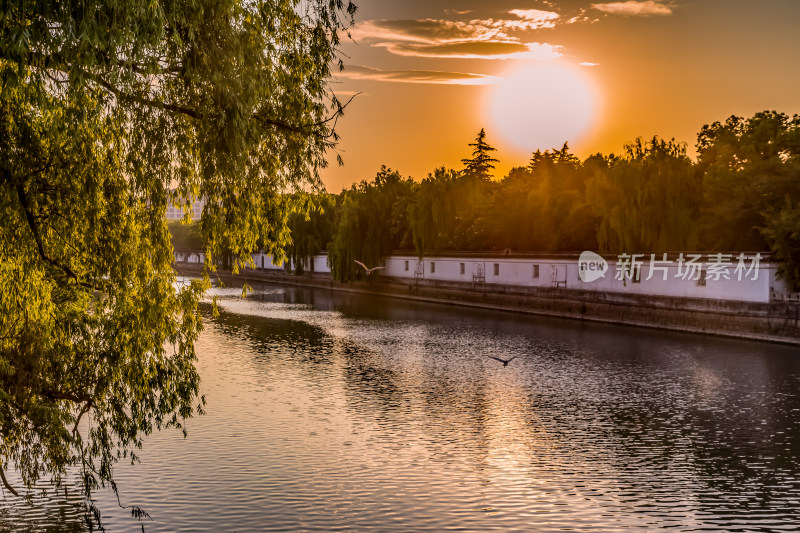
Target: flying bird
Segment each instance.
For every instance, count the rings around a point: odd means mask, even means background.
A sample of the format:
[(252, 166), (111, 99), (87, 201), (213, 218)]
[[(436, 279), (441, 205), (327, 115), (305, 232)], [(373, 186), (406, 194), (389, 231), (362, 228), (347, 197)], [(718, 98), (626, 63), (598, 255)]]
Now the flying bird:
[(372, 272), (378, 270), (384, 269), (387, 267), (381, 266), (380, 266), (369, 268), (363, 263), (361, 261), (355, 260), (354, 261), (355, 263), (362, 267), (365, 271), (366, 275), (368, 275)]
[(518, 356), (511, 357), (511, 358), (506, 360), (494, 356), (488, 355), (486, 356), (493, 359), (494, 359), (500, 362), (502, 362), (504, 367), (508, 365), (511, 361), (517, 358)]

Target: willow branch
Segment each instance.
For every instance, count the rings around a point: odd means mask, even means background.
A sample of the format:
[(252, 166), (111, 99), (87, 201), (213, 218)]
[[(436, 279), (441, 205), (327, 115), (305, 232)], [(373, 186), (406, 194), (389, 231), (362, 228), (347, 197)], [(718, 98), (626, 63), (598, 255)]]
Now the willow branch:
[(15, 496), (19, 497), (19, 493), (11, 486), (6, 477), (2, 468), (2, 466), (0, 466), (0, 479), (1, 479), (4, 486), (9, 492)]
[[(120, 100), (136, 103), (142, 105), (176, 113), (195, 119), (199, 119), (203, 118), (201, 113), (192, 108), (175, 104), (167, 103), (137, 95), (134, 95), (120, 90), (104, 79), (100, 76), (81, 70), (83, 75), (107, 90)], [(296, 133), (313, 134), (314, 132), (307, 131), (306, 126), (296, 126), (277, 119), (263, 117), (253, 113), (253, 118), (265, 124), (273, 126)]]
[[(191, 118), (198, 119), (202, 118), (202, 114), (194, 108), (163, 102), (145, 97), (128, 93), (120, 90), (100, 76), (81, 70), (83, 75), (107, 90), (119, 99), (184, 115)], [(350, 98), (345, 104), (338, 107), (334, 114), (327, 118), (311, 124), (295, 125), (282, 120), (263, 116), (257, 113), (252, 113), (252, 118), (262, 123), (295, 133), (310, 135), (318, 135), (317, 129), (332, 121), (336, 122), (343, 113), (345, 109), (360, 92)], [(333, 133), (323, 136), (324, 138), (330, 137)]]
[(75, 437), (81, 418), (85, 414), (90, 410), (93, 405), (92, 399), (89, 399), (84, 405), (81, 409), (75, 421), (72, 431), (73, 438)]
[(84, 395), (80, 396), (72, 393), (67, 393), (56, 391), (42, 391), (42, 395), (54, 400), (65, 400), (70, 401), (76, 403), (82, 403), (84, 402), (91, 403), (93, 399)]
[(42, 260), (62, 271), (79, 285), (91, 289), (96, 289), (92, 284), (81, 281), (75, 272), (69, 267), (50, 257), (45, 251), (44, 246), (34, 215), (30, 210), (27, 195), (23, 187), (11, 174), (7, 169), (3, 168), (2, 172), (4, 180), (12, 183), (16, 193), (17, 199), (25, 217), (28, 226), (34, 238), (38, 254)]
[(78, 70), (88, 79), (96, 83), (107, 90), (120, 100), (136, 103), (184, 115), (196, 119), (201, 118), (201, 114), (196, 110), (188, 107), (167, 103), (128, 93), (120, 90), (100, 76), (81, 69)]
[[(197, 110), (190, 107), (160, 101), (122, 91), (100, 75), (76, 67), (57, 54), (47, 55), (31, 53), (37, 60), (34, 64), (45, 70), (52, 69), (68, 73), (73, 67), (85, 77), (108, 91), (120, 100), (136, 103), (172, 112), (196, 119), (202, 118), (202, 114)], [(264, 124), (295, 133), (318, 136), (328, 138), (335, 135), (333, 130), (324, 136), (317, 130), (331, 121), (335, 122), (358, 93), (354, 95), (343, 105), (338, 106), (337, 110), (329, 117), (314, 123), (297, 125), (279, 119), (263, 116), (258, 113), (253, 113), (252, 118)], [(138, 69), (131, 69), (138, 73)]]

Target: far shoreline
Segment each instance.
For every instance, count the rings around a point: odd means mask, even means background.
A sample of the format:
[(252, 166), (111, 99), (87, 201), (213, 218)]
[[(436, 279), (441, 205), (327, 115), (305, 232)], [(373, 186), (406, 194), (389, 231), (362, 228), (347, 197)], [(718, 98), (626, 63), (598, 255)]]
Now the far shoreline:
[[(296, 275), (276, 270), (259, 270), (245, 269), (235, 276), (230, 271), (218, 270), (211, 276), (226, 281), (255, 282), (282, 285), (291, 285), (347, 292), (387, 296), (401, 299), (568, 319), (596, 323), (630, 326), (790, 345), (800, 346), (800, 305), (782, 302), (764, 303), (730, 302), (693, 298), (659, 297), (638, 298), (616, 293), (589, 294), (585, 292), (556, 288), (500, 287), (483, 286), (476, 288), (468, 283), (421, 281), (414, 282), (383, 276), (372, 282), (341, 283), (332, 279), (330, 275), (321, 273)], [(175, 265), (177, 274), (187, 276), (199, 276), (204, 268), (201, 264), (180, 262)]]

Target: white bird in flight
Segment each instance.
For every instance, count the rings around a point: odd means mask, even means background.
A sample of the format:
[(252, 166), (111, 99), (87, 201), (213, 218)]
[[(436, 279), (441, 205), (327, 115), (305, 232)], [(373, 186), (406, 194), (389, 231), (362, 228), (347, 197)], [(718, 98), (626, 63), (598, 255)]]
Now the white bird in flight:
[(366, 274), (368, 275), (372, 272), (378, 270), (384, 269), (387, 267), (381, 266), (380, 266), (369, 268), (363, 263), (361, 261), (355, 260), (353, 261), (364, 269)]

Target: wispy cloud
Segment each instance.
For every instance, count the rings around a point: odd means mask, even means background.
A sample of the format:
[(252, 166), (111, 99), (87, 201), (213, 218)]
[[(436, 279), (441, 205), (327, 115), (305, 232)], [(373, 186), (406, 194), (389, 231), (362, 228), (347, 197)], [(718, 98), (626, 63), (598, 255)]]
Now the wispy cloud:
[(570, 18), (565, 20), (560, 23), (564, 24), (587, 23), (594, 23), (600, 20), (595, 16), (591, 16), (587, 14), (587, 10), (582, 8), (578, 13)]
[(472, 12), (472, 10), (464, 10), (450, 9), (446, 9), (444, 10), (445, 14), (463, 15), (468, 14)]
[(352, 79), (394, 82), (438, 84), (463, 85), (489, 85), (496, 82), (496, 77), (479, 74), (428, 70), (385, 70), (357, 65), (352, 65), (335, 74), (339, 77), (344, 77)]
[(552, 27), (561, 15), (555, 12), (530, 9), (510, 11), (514, 19), (489, 19), (464, 21), (432, 19), (400, 20), (376, 20), (366, 21), (358, 25), (352, 33), (357, 40), (369, 41), (372, 46), (381, 47), (396, 55), (421, 57), (504, 59), (513, 58), (526, 58), (544, 60), (557, 58), (562, 55), (558, 45), (538, 42), (524, 42), (516, 33)]
[(599, 65), (599, 63), (591, 62), (582, 62), (581, 61), (580, 66), (590, 67), (594, 67)]
[[(481, 40), (486, 40), (498, 37), (499, 32), (495, 29), (460, 21), (433, 19), (415, 19), (407, 20), (400, 19), (396, 20), (371, 20), (358, 24), (351, 34), (357, 40), (394, 41), (410, 41), (431, 43), (454, 40), (464, 40), (468, 39)], [(500, 34), (503, 38), (507, 36)]]
[(560, 46), (544, 43), (522, 43), (510, 41), (452, 41), (438, 44), (395, 42), (379, 43), (375, 45), (383, 47), (393, 54), (403, 56), (431, 58), (491, 59), (521, 59), (550, 60), (561, 57)]
[(523, 20), (519, 21), (511, 20), (502, 21), (513, 27), (520, 27), (523, 29), (530, 29), (551, 28), (555, 26), (555, 21), (561, 17), (557, 12), (534, 9), (515, 9), (508, 12)]
[(672, 5), (664, 3), (658, 0), (645, 0), (643, 1), (631, 0), (621, 2), (599, 3), (591, 5), (595, 9), (607, 13), (612, 14), (630, 16), (641, 16), (670, 15), (673, 11)]

